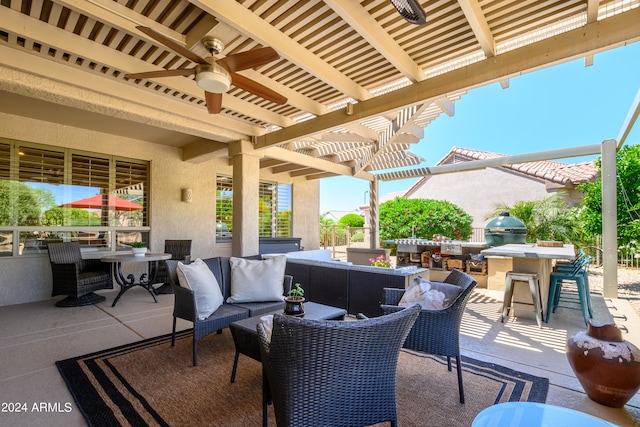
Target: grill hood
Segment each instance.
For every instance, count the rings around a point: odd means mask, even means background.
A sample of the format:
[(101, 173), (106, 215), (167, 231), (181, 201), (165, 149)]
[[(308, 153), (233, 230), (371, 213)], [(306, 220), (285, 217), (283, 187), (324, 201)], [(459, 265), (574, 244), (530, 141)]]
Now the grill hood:
[(488, 222), (485, 228), (485, 241), (489, 247), (505, 245), (506, 244), (522, 244), (526, 243), (526, 239), (527, 229), (523, 222), (515, 217), (510, 216), (509, 212), (503, 212), (498, 217), (493, 219)]

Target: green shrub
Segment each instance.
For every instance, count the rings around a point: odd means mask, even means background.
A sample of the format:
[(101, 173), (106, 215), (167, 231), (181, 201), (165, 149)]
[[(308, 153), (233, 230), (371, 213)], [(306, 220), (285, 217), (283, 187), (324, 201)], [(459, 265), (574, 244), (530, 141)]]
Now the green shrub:
[(380, 240), (388, 240), (411, 237), (431, 239), (435, 233), (455, 239), (468, 240), (472, 232), (472, 217), (456, 205), (447, 201), (442, 201), (427, 199), (409, 199), (400, 197), (380, 205)]
[(359, 232), (355, 232), (351, 237), (351, 241), (354, 242), (360, 242), (364, 241), (364, 232), (358, 231)]
[(364, 224), (364, 218), (360, 215), (353, 213), (352, 213), (342, 216), (338, 222), (338, 224), (344, 225), (350, 227), (362, 227)]

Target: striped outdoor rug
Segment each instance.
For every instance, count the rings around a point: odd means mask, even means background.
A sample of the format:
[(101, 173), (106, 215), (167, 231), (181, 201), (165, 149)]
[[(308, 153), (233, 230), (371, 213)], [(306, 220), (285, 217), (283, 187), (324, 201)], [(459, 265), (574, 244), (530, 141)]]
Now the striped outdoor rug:
[[(234, 354), (234, 346), (230, 332), (227, 328), (221, 335), (211, 335), (199, 343), (198, 366), (192, 367), (191, 336), (189, 332), (181, 332), (174, 348), (170, 346), (170, 334), (83, 356), (65, 360), (56, 363), (78, 406), (90, 426), (200, 426), (247, 427), (261, 425), (261, 364), (241, 355), (235, 384), (229, 383)], [(397, 377), (397, 400), (400, 425), (404, 427), (419, 426), (470, 426), (474, 417), (483, 409), (498, 402), (515, 401), (545, 402), (548, 389), (548, 379), (529, 375), (496, 365), (464, 357), (463, 372), (466, 404), (459, 403), (455, 360), (452, 372), (447, 371), (446, 359), (403, 350), (400, 356)], [(269, 425), (276, 426), (271, 405)]]

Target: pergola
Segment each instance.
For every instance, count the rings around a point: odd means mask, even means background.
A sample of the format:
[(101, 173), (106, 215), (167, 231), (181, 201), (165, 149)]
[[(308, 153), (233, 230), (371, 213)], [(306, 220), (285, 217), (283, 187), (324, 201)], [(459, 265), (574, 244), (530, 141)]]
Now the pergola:
[[(497, 82), (506, 88), (511, 77), (581, 57), (589, 65), (596, 53), (640, 40), (640, 0), (432, 0), (420, 2), (428, 17), (424, 26), (405, 22), (388, 0), (86, 0), (0, 0), (0, 112), (118, 134), (182, 148), (184, 162), (229, 155), (229, 144), (242, 141), (244, 150), (258, 153), (260, 168), (313, 180), (342, 174), (370, 181), (374, 225), (380, 180), (399, 178), (385, 170), (418, 166), (424, 161), (409, 150), (422, 139), (424, 127), (441, 114), (454, 115), (456, 100), (475, 87)], [(219, 114), (209, 114), (205, 94), (191, 76), (126, 78), (129, 73), (193, 68), (197, 64), (139, 29), (144, 26), (202, 57), (209, 55), (200, 40), (215, 36), (226, 45), (217, 58), (270, 46), (280, 55), (278, 60), (239, 72), (242, 77), (253, 80), (286, 98), (285, 104), (275, 103), (233, 85), (223, 96)], [(598, 153), (612, 159), (615, 171), (615, 146), (627, 137), (624, 130), (609, 152), (593, 146), (564, 150), (561, 157)], [(401, 173), (404, 178), (438, 172), (421, 168)], [(604, 231), (606, 244), (616, 246), (609, 219)], [(560, 154), (552, 151), (528, 156), (532, 160), (551, 158)], [(627, 123), (630, 129), (638, 115), (637, 98)], [(605, 295), (615, 284), (605, 272)], [(605, 256), (605, 271), (611, 271), (611, 261)]]

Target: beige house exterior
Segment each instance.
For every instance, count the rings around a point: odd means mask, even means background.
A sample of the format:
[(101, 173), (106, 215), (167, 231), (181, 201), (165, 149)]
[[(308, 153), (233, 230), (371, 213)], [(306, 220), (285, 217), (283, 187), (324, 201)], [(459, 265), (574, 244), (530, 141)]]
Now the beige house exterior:
[[(396, 197), (418, 198), (448, 201), (457, 205), (473, 217), (472, 228), (484, 228), (488, 217), (498, 204), (510, 206), (519, 201), (528, 200), (539, 200), (555, 193), (561, 193), (572, 207), (580, 203), (581, 194), (576, 188), (579, 183), (597, 179), (598, 169), (592, 161), (573, 164), (551, 161), (538, 161), (524, 164), (518, 164), (446, 174), (426, 176), (419, 180), (403, 194), (395, 194)], [(501, 154), (457, 147), (453, 147), (436, 165), (442, 165), (503, 157)]]
[[(182, 161), (182, 148), (151, 143), (143, 140), (130, 138), (8, 114), (0, 113), (0, 136), (9, 139), (134, 158), (150, 162), (150, 188), (149, 213), (151, 224), (149, 231), (152, 252), (164, 252), (164, 239), (191, 239), (193, 257), (232, 256), (232, 243), (216, 244), (215, 233), (216, 179), (217, 174), (234, 175), (233, 167), (227, 157), (213, 157), (197, 162)], [(49, 260), (46, 254), (0, 258), (0, 306), (51, 299), (52, 280)], [(275, 182), (292, 184), (293, 189), (292, 212), (294, 218), (317, 218), (319, 210), (319, 181), (302, 178), (292, 178), (285, 174), (273, 174), (257, 165), (241, 168), (244, 181), (271, 180)], [(301, 243), (306, 249), (318, 248), (319, 223), (314, 221), (293, 220), (291, 235), (302, 238)], [(182, 188), (192, 188), (193, 196), (191, 203), (181, 201)], [(254, 244), (253, 254), (257, 253), (257, 231)], [(248, 157), (257, 163), (259, 158)]]

